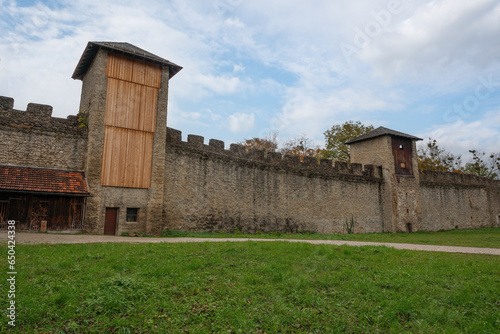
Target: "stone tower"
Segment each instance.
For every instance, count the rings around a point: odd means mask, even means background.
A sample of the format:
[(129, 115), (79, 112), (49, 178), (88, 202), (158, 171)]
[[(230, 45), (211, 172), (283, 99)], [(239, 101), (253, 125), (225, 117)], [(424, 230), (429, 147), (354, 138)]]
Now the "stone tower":
[(149, 234), (157, 234), (162, 225), (154, 223), (162, 218), (164, 182), (166, 126), (169, 79), (183, 68), (177, 65), (128, 43), (102, 42), (89, 42), (71, 78), (82, 80), (80, 112), (88, 121), (88, 141), (85, 168), (89, 190), (92, 194), (87, 203), (85, 226), (86, 232), (105, 234), (118, 234), (129, 231), (144, 231)]
[(381, 202), (384, 220), (384, 232), (410, 232), (422, 229), (422, 216), (416, 143), (420, 138), (382, 127), (380, 127), (345, 144), (350, 145), (352, 163), (370, 164), (382, 166), (383, 185)]

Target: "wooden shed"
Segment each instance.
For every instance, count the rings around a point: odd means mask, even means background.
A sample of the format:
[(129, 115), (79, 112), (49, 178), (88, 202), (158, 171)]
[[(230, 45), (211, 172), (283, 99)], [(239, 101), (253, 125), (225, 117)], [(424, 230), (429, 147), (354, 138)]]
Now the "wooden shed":
[(71, 171), (13, 166), (0, 166), (0, 229), (5, 229), (9, 220), (15, 220), (17, 230), (36, 231), (65, 231), (82, 230), (84, 221), (86, 198), (90, 195), (88, 191), (84, 173), (79, 171)]

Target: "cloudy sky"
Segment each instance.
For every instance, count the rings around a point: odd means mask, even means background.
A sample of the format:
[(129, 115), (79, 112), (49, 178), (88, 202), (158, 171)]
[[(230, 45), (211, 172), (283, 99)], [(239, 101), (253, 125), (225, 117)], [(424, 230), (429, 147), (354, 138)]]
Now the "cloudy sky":
[(432, 137), (454, 154), (464, 154), (471, 148), (500, 152), (500, 2), (496, 0), (353, 0), (251, 0), (61, 0), (27, 1), (0, 0), (0, 95), (14, 97), (16, 109), (24, 110), (30, 101), (54, 106), (53, 116), (62, 117), (78, 112), (81, 83), (70, 78), (88, 41), (107, 41), (128, 42), (185, 67), (170, 82), (168, 125), (183, 131), (184, 139), (188, 133), (224, 140), (227, 144), (248, 138), (265, 136), (271, 130), (277, 130), (281, 139), (305, 135), (320, 145), (324, 144), (324, 130), (349, 120), (359, 120), (366, 125), (383, 126), (425, 138)]

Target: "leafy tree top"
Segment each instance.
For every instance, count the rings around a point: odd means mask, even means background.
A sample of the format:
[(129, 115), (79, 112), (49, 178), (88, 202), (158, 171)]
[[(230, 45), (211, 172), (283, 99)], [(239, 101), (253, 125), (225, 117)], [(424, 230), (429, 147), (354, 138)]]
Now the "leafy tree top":
[(356, 138), (375, 129), (372, 125), (365, 126), (359, 121), (354, 121), (350, 120), (341, 125), (334, 125), (328, 130), (324, 132), (325, 138), (325, 148), (323, 152), (323, 158), (326, 158), (338, 161), (350, 162), (350, 150), (349, 146), (344, 144), (346, 142)]

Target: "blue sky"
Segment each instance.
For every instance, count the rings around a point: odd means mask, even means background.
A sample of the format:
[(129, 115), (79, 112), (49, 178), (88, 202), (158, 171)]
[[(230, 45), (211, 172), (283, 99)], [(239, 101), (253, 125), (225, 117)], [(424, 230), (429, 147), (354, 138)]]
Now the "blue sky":
[(272, 0), (195, 0), (147, 1), (68, 0), (24, 1), (0, 0), (0, 95), (14, 97), (16, 109), (24, 109), (30, 101), (54, 106), (53, 116), (60, 117), (78, 113), (81, 81), (72, 80), (71, 75), (88, 41), (108, 41), (129, 42), (184, 67), (170, 82), (168, 125), (182, 131), (184, 138), (190, 133), (226, 141), (226, 145), (249, 138), (265, 136), (270, 131), (278, 131), (281, 141), (301, 135), (307, 136), (321, 147), (324, 143), (323, 132), (333, 125), (356, 119), (368, 125), (383, 126), (424, 138), (433, 137), (451, 153), (467, 155), (468, 149), (475, 148), (490, 152), (500, 152), (500, 3), (496, 0), (443, 0), (439, 1), (393, 0), (324, 1)]

